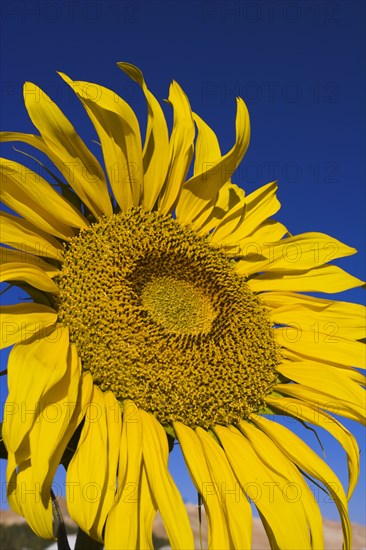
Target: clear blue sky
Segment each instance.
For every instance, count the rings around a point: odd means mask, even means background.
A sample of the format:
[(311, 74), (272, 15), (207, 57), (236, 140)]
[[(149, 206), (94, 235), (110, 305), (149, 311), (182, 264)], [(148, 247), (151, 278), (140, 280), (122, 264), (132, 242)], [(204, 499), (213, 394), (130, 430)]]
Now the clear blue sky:
[[(144, 100), (139, 91), (114, 64), (119, 61), (127, 61), (141, 67), (151, 90), (161, 99), (167, 98), (170, 80), (176, 79), (189, 96), (192, 107), (214, 128), (225, 152), (231, 147), (234, 137), (235, 97), (241, 95), (248, 103), (252, 125), (252, 140), (247, 156), (234, 181), (249, 191), (273, 179), (279, 179), (279, 198), (283, 205), (278, 217), (293, 234), (310, 230), (328, 233), (359, 250), (359, 255), (342, 260), (338, 264), (360, 278), (364, 278), (365, 196), (365, 169), (363, 159), (365, 148), (365, 64), (364, 41), (365, 3), (356, 1), (213, 1), (49, 1), (2, 1), (1, 10), (2, 130), (34, 132), (23, 105), (22, 86), (26, 79), (37, 83), (60, 105), (89, 144), (94, 135), (84, 112), (55, 71), (64, 71), (73, 79), (97, 82), (113, 89), (125, 98), (141, 117), (145, 116)], [(197, 497), (188, 483), (178, 452), (173, 452), (172, 467), (185, 499), (192, 501)], [(343, 452), (325, 436), (327, 458), (343, 481), (346, 468)], [(364, 523), (365, 503), (362, 487), (365, 483), (364, 463), (361, 482), (350, 505), (351, 520)], [(365, 455), (364, 431), (353, 422), (344, 422), (356, 435)], [(345, 300), (363, 301), (363, 292), (359, 288), (337, 297)], [(336, 518), (334, 506), (319, 499), (325, 517)], [(8, 145), (2, 154), (17, 158)], [(2, 402), (7, 394), (2, 379)], [(9, 297), (13, 300), (22, 295), (18, 292)], [(2, 460), (2, 490), (5, 464)], [(3, 489), (0, 506), (5, 506)], [(5, 363), (7, 353), (1, 355)]]

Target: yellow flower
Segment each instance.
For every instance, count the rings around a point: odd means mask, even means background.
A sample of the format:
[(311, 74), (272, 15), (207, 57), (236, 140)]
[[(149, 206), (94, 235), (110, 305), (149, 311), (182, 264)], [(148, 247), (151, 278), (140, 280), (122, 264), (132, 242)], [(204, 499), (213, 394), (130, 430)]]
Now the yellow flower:
[[(122, 62), (118, 66), (142, 87), (148, 106), (146, 136), (142, 146), (138, 120), (129, 105), (108, 88), (62, 76), (81, 101), (98, 135), (106, 173), (58, 107), (35, 84), (25, 84), (25, 106), (40, 135), (3, 132), (2, 141), (22, 141), (47, 155), (64, 179), (50, 174), (53, 184), (16, 162), (2, 159), (2, 200), (16, 215), (1, 213), (2, 278), (27, 290), (34, 301), (3, 307), (1, 346), (13, 346), (8, 361), (9, 396), (5, 405), (3, 435), (8, 453), (7, 479), (9, 504), (44, 538), (54, 538), (50, 488), (55, 473), (74, 433), (81, 434), (67, 470), (67, 500), (70, 514), (84, 532), (110, 549), (152, 549), (152, 524), (156, 511), (160, 511), (172, 548), (186, 550), (195, 546), (185, 506), (168, 469), (169, 444), (176, 438), (207, 513), (210, 549), (251, 548), (251, 499), (259, 511), (272, 548), (322, 549), (323, 543), (321, 514), (306, 479), (319, 481), (335, 500), (342, 522), (345, 548), (352, 548), (347, 502), (356, 484), (359, 468), (359, 452), (355, 438), (329, 412), (358, 421), (364, 420), (362, 376), (354, 367), (364, 367), (364, 311), (361, 305), (312, 297), (302, 292), (334, 293), (359, 286), (363, 283), (328, 261), (355, 253), (354, 249), (327, 235), (313, 232), (290, 236), (285, 226), (271, 218), (279, 209), (274, 181), (247, 195), (229, 179), (247, 151), (250, 131), (248, 111), (242, 99), (237, 99), (236, 140), (231, 150), (222, 156), (215, 132), (192, 110), (185, 94), (176, 82), (171, 83), (169, 99), (174, 115), (170, 136), (163, 111), (136, 67)], [(273, 419), (284, 414), (327, 430), (341, 444), (348, 456), (349, 483), (347, 496), (332, 469), (293, 432)]]

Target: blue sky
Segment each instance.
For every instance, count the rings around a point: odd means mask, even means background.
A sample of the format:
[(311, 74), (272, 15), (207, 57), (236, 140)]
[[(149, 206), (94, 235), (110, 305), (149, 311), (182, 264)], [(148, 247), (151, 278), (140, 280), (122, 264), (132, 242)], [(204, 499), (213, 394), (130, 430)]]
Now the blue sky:
[[(230, 148), (234, 140), (235, 96), (240, 95), (246, 100), (251, 116), (252, 132), (251, 145), (234, 181), (249, 191), (274, 179), (279, 179), (279, 198), (283, 206), (277, 217), (294, 234), (306, 231), (326, 232), (358, 249), (360, 254), (338, 261), (340, 265), (360, 278), (364, 278), (365, 196), (365, 170), (363, 158), (365, 147), (365, 77), (364, 30), (365, 4), (361, 2), (263, 1), (92, 1), (3, 1), (1, 8), (2, 130), (34, 132), (23, 104), (22, 85), (27, 80), (37, 83), (59, 104), (88, 143), (95, 138), (85, 113), (56, 73), (61, 70), (74, 79), (100, 83), (113, 89), (128, 101), (142, 119), (146, 115), (142, 94), (114, 64), (119, 61), (127, 61), (140, 67), (150, 88), (160, 100), (167, 98), (170, 80), (176, 79), (190, 98), (192, 108), (215, 129), (224, 152)], [(361, 482), (350, 504), (351, 519), (362, 524), (365, 516), (365, 502), (362, 487), (365, 483), (365, 469), (363, 464)], [(170, 462), (185, 499), (192, 501), (196, 496), (187, 481), (179, 454), (175, 451)], [(345, 480), (345, 458), (330, 438), (325, 437), (327, 458), (342, 480)], [(356, 435), (365, 454), (365, 440), (362, 429), (350, 421), (345, 423)], [(336, 297), (345, 300), (363, 301), (363, 292), (358, 289)], [(336, 518), (335, 506), (320, 499), (324, 516)], [(4, 147), (4, 155), (18, 159), (10, 147)], [(315, 439), (300, 433), (315, 446)], [(2, 400), (6, 397), (2, 383)], [(3, 490), (1, 506), (5, 506)], [(10, 298), (20, 297), (20, 291)], [(2, 460), (2, 488), (4, 464)], [(7, 354), (2, 355), (5, 364)]]

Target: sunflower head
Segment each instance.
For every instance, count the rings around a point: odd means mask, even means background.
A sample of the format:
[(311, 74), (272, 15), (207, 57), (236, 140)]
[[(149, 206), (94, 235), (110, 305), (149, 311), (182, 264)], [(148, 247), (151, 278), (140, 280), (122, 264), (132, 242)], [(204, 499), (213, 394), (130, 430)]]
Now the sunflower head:
[(153, 415), (166, 427), (179, 420), (190, 426), (212, 427), (216, 424), (228, 425), (250, 417), (250, 413), (259, 411), (276, 380), (276, 368), (279, 362), (279, 352), (274, 339), (268, 314), (263, 305), (235, 270), (235, 263), (208, 242), (206, 237), (197, 235), (189, 226), (182, 226), (170, 216), (135, 208), (127, 212), (106, 218), (84, 230), (70, 241), (57, 282), (60, 289), (56, 302), (60, 320), (69, 327), (71, 341), (75, 342), (84, 369), (91, 372), (94, 382), (104, 391), (111, 390), (119, 401), (129, 399)]
[[(281, 414), (328, 430), (347, 452), (349, 474), (348, 499), (357, 483), (359, 452), (355, 439), (333, 415), (335, 401), (337, 415), (363, 422), (363, 377), (355, 367), (363, 367), (364, 308), (356, 304), (312, 297), (304, 292), (337, 292), (362, 285), (361, 281), (328, 262), (356, 251), (326, 234), (312, 233), (290, 236), (285, 226), (272, 218), (279, 208), (274, 181), (248, 195), (230, 180), (249, 145), (249, 116), (243, 100), (237, 99), (236, 136), (232, 149), (222, 155), (215, 132), (192, 110), (187, 97), (175, 81), (170, 88), (168, 101), (173, 109), (173, 126), (169, 133), (162, 107), (148, 88), (139, 69), (124, 62), (118, 66), (140, 85), (148, 106), (146, 134), (143, 140), (135, 113), (125, 101), (109, 89), (60, 75), (80, 100), (94, 126), (101, 148), (94, 155), (56, 104), (41, 91), (37, 95), (25, 93), (25, 106), (40, 135), (2, 132), (3, 141), (22, 141), (46, 155), (55, 167), (44, 177), (14, 161), (2, 159), (2, 198), (8, 210), (1, 215), (2, 279), (26, 289), (33, 301), (3, 307), (2, 347), (13, 345), (8, 362), (8, 396), (3, 434), (8, 456), (8, 500), (15, 511), (26, 517), (35, 532), (46, 539), (54, 537), (51, 483), (60, 462), (67, 466), (69, 512), (87, 536), (105, 543), (106, 548), (152, 548), (152, 522), (158, 509), (172, 547), (184, 550), (195, 547), (185, 506), (168, 469), (168, 435), (179, 443), (190, 474), (207, 512), (209, 549), (251, 548), (251, 499), (259, 511), (272, 548), (322, 549), (323, 537), (320, 512), (306, 480), (319, 482), (335, 501), (341, 516), (345, 548), (352, 548), (346, 494), (334, 472), (300, 438), (278, 421)], [(302, 498), (288, 499), (287, 485), (296, 485)], [(327, 339), (327, 327), (337, 322), (337, 339)], [(18, 407), (9, 412), (13, 403), (26, 403), (26, 420)], [(56, 421), (48, 422), (54, 407), (61, 411)], [(92, 482), (97, 496), (84, 497)], [(21, 497), (25, 488), (35, 499)], [(265, 491), (269, 483), (277, 492)]]

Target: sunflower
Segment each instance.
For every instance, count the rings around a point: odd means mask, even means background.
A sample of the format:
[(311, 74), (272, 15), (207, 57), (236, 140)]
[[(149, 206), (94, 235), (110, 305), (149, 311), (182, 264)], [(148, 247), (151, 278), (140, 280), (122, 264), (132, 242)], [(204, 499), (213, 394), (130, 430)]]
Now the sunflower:
[[(13, 346), (8, 359), (8, 396), (4, 413), (3, 437), (8, 454), (7, 481), (9, 502), (41, 538), (54, 538), (51, 486), (57, 467), (68, 456), (66, 487), (69, 513), (86, 535), (112, 549), (151, 549), (153, 517), (159, 510), (172, 548), (186, 550), (195, 547), (185, 505), (168, 469), (168, 458), (173, 442), (179, 443), (189, 472), (206, 511), (210, 549), (251, 549), (251, 503), (257, 507), (272, 549), (323, 549), (322, 517), (307, 480), (322, 485), (337, 504), (342, 524), (345, 548), (351, 548), (351, 528), (346, 504), (358, 480), (359, 452), (355, 438), (331, 413), (362, 422), (365, 379), (357, 368), (364, 368), (364, 311), (362, 305), (313, 297), (303, 292), (334, 293), (357, 287), (363, 282), (328, 261), (355, 253), (354, 249), (325, 234), (312, 232), (291, 236), (284, 225), (271, 218), (280, 208), (274, 181), (247, 195), (230, 180), (248, 148), (250, 133), (249, 115), (242, 99), (237, 98), (236, 137), (232, 150), (222, 156), (215, 132), (191, 109), (188, 99), (175, 80), (170, 87), (168, 102), (174, 110), (170, 136), (162, 108), (148, 88), (139, 69), (124, 62), (118, 66), (142, 88), (149, 112), (143, 145), (138, 121), (130, 105), (106, 87), (61, 76), (82, 103), (96, 131), (104, 162), (104, 169), (55, 103), (33, 83), (24, 84), (25, 106), (40, 135), (2, 132), (2, 140), (26, 143), (47, 156), (57, 170), (46, 168), (50, 181), (15, 161), (2, 160), (2, 199), (7, 208), (1, 215), (2, 280), (26, 289), (32, 300), (2, 307), (2, 347)], [(333, 470), (292, 431), (275, 420), (283, 414), (328, 431), (347, 453), (349, 480), (347, 496)]]

